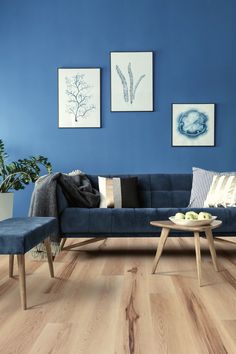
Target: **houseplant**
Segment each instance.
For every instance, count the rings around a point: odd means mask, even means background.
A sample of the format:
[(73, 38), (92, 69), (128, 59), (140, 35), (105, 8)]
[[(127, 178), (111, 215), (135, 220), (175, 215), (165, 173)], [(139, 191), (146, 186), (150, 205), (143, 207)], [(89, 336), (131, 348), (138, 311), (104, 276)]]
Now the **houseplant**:
[(34, 182), (38, 179), (40, 171), (39, 165), (43, 165), (47, 170), (48, 174), (52, 172), (52, 168), (51, 164), (48, 159), (43, 156), (30, 157), (26, 159), (21, 159), (8, 163), (8, 156), (5, 150), (4, 143), (0, 138), (0, 220), (7, 218), (12, 216), (13, 202), (13, 190), (17, 190), (24, 189), (30, 182)]

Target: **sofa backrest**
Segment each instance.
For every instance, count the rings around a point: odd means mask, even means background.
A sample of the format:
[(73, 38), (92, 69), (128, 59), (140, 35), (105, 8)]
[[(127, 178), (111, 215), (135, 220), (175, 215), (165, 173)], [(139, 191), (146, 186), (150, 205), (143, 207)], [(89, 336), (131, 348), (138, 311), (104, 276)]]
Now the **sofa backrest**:
[[(138, 178), (138, 183), (139, 195), (140, 203), (142, 208), (164, 208), (187, 207), (189, 203), (192, 184), (192, 174), (133, 174), (131, 175), (100, 175), (106, 177), (125, 177), (134, 176)], [(94, 175), (88, 175), (88, 177), (95, 188), (98, 189), (98, 176)]]

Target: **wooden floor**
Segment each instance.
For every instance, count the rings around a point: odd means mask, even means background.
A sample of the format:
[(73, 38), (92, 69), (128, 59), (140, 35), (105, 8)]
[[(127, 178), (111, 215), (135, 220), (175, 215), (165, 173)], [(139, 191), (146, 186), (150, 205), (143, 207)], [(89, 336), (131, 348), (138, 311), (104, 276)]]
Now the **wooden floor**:
[(139, 239), (112, 239), (81, 248), (80, 251), (63, 251), (56, 259), (54, 265), (56, 278), (50, 279), (47, 262), (32, 261), (28, 256), (26, 262), (28, 302), (29, 310), (21, 311), (17, 276), (13, 279), (8, 279), (8, 257), (0, 256), (0, 354), (12, 353), (23, 354), (31, 353), (102, 354), (153, 354), (164, 353), (175, 354), (236, 353), (236, 245), (217, 243), (216, 247), (221, 271), (215, 274), (206, 241), (201, 239), (203, 259), (203, 287), (199, 288), (197, 280), (193, 238), (172, 238), (168, 240), (157, 270), (158, 274), (151, 275), (152, 262), (154, 258), (157, 239)]

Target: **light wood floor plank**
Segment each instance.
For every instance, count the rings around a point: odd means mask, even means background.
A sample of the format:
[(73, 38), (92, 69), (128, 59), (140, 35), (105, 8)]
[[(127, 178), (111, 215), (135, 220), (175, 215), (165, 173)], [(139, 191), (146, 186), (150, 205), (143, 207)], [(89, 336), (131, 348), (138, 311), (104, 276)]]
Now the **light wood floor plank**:
[[(49, 277), (47, 261), (34, 261), (26, 255), (26, 269), (28, 310), (22, 311), (20, 305), (18, 270), (16, 266), (13, 279), (8, 277), (8, 256), (0, 256), (0, 353), (35, 354), (95, 354), (183, 354), (187, 353), (196, 354), (235, 354), (236, 342), (236, 247), (222, 243), (215, 243), (220, 271), (214, 271), (207, 241), (201, 238), (202, 270), (203, 287), (198, 288), (197, 273), (193, 238), (169, 238), (159, 263), (157, 275), (151, 273), (157, 242), (156, 238), (119, 238), (106, 240), (100, 243), (85, 246), (78, 251), (63, 251), (54, 262), (55, 279)], [(78, 240), (67, 240), (68, 245)]]

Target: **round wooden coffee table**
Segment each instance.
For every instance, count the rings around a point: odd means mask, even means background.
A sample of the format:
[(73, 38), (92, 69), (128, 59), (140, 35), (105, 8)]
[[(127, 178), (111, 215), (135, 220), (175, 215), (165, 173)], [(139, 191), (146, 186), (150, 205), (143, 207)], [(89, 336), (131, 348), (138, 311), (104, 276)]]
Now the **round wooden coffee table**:
[(170, 221), (164, 220), (166, 221), (151, 221), (150, 224), (154, 226), (162, 228), (162, 229), (153, 265), (152, 273), (154, 274), (156, 270), (159, 261), (165, 244), (170, 232), (170, 230), (190, 232), (193, 232), (195, 241), (195, 247), (197, 268), (198, 280), (200, 287), (201, 285), (201, 260), (200, 239), (200, 233), (204, 233), (208, 242), (209, 247), (214, 267), (215, 271), (218, 271), (218, 268), (216, 254), (212, 232), (212, 230), (218, 228), (222, 223), (222, 221), (218, 220), (213, 221), (210, 225), (204, 226), (193, 227), (189, 226), (177, 225)]

